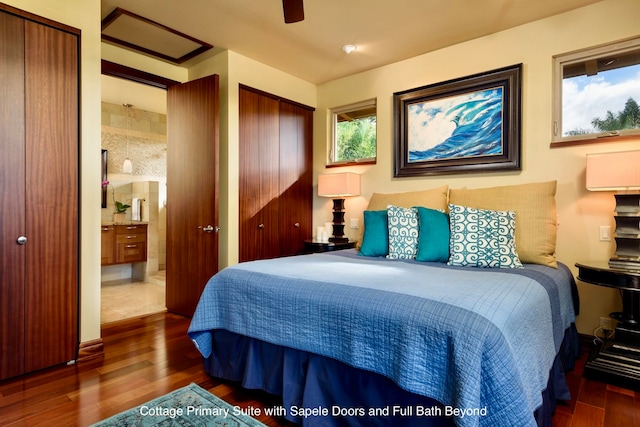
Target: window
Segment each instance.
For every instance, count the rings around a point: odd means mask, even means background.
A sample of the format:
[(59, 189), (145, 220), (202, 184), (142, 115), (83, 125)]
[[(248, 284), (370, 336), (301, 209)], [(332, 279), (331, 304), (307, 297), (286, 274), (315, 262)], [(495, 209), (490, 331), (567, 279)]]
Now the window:
[(553, 142), (602, 142), (609, 138), (623, 137), (631, 135), (640, 136), (640, 37), (554, 57), (554, 75)]
[(331, 122), (332, 132), (331, 145), (329, 151), (329, 165), (343, 165), (357, 163), (376, 163), (376, 125), (377, 119), (375, 98), (355, 104), (331, 109)]

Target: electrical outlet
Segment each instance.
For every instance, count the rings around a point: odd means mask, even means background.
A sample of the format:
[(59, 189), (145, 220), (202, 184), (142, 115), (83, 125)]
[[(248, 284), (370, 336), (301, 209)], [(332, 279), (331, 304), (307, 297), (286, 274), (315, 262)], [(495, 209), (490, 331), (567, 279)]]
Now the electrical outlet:
[(613, 323), (613, 319), (609, 317), (600, 317), (600, 327), (605, 330), (612, 331), (614, 330)]
[(359, 225), (359, 222), (357, 218), (351, 218), (350, 221), (350, 229), (358, 229)]

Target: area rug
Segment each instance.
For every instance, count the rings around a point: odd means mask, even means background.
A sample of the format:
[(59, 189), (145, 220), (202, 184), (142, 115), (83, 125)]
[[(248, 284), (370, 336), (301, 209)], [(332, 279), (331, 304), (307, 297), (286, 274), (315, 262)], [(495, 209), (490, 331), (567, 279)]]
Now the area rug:
[(179, 426), (197, 427), (205, 426), (249, 427), (264, 426), (264, 424), (246, 415), (251, 409), (242, 410), (227, 403), (197, 385), (193, 383), (189, 385), (134, 408), (118, 414), (92, 425), (92, 427), (114, 427)]

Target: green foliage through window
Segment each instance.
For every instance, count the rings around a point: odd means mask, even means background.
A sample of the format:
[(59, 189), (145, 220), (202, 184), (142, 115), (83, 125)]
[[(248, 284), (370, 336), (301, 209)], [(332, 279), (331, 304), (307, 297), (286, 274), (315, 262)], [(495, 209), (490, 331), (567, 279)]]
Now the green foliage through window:
[(372, 158), (376, 156), (376, 116), (372, 116), (350, 121), (344, 121), (337, 123), (337, 132), (338, 138), (337, 145), (338, 151), (336, 160), (342, 161)]
[[(613, 132), (625, 129), (636, 129), (640, 128), (640, 107), (636, 101), (632, 98), (629, 98), (624, 105), (624, 109), (614, 113), (609, 110), (606, 112), (605, 117), (596, 117), (592, 119), (590, 123), (597, 131), (604, 132)], [(588, 134), (592, 132), (591, 130), (579, 128), (568, 131), (567, 135), (571, 136)]]
[(598, 118), (594, 118), (591, 122), (593, 126), (602, 131), (612, 131), (616, 130), (640, 128), (640, 109), (637, 102), (632, 98), (630, 98), (626, 101), (624, 109), (614, 115), (611, 111), (607, 111), (606, 117), (604, 119)]
[(376, 100), (372, 99), (364, 102), (337, 108), (331, 110), (332, 128), (332, 136), (330, 150), (329, 164), (338, 165), (366, 161), (376, 161), (376, 127), (377, 123)]

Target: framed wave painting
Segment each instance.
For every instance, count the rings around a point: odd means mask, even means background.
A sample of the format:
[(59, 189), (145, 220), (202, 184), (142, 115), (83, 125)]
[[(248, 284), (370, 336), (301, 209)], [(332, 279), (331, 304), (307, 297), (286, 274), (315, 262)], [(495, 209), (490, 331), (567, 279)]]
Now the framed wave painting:
[(520, 170), (520, 158), (521, 76), (522, 64), (409, 90), (394, 93), (395, 155), (394, 177), (477, 172), (503, 170)]

